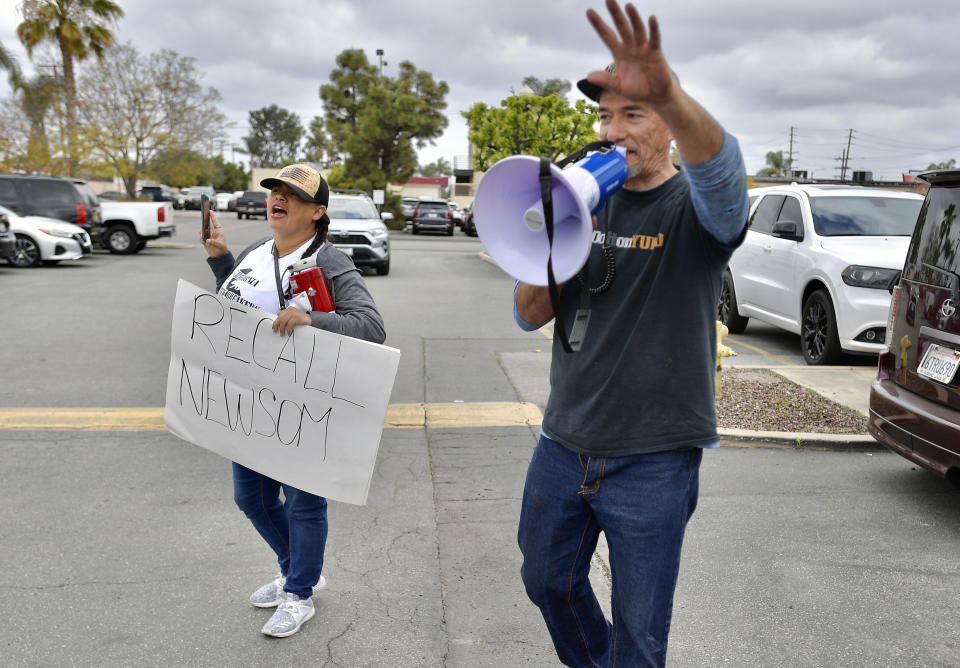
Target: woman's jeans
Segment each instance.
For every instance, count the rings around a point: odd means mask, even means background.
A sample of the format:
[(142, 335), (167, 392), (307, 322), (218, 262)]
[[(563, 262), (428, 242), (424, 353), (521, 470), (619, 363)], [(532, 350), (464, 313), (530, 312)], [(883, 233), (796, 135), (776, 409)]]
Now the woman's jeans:
[[(287, 579), (283, 590), (304, 598), (310, 597), (322, 571), (327, 531), (327, 503), (325, 498), (298, 490), (233, 462), (234, 497), (238, 506), (250, 520), (258, 532), (277, 555), (280, 569)], [(282, 487), (285, 501), (281, 503), (279, 494)]]
[[(663, 666), (685, 526), (697, 503), (699, 467), (703, 451), (699, 448), (619, 457), (585, 457), (577, 454), (542, 435), (528, 469), (517, 538), (523, 555), (522, 578), (529, 598), (540, 608), (561, 662), (570, 666)], [(588, 578), (590, 564), (601, 530), (607, 539), (612, 577), (612, 624), (605, 619)]]

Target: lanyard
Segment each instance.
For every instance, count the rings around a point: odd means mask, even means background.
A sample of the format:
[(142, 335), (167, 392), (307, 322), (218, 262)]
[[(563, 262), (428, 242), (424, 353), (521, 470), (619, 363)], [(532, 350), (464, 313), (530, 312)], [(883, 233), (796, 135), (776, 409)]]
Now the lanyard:
[(271, 254), (272, 253), (275, 272), (275, 276), (280, 312), (286, 309), (286, 299), (282, 289), (282, 284), (279, 266), (278, 251), (274, 242)]

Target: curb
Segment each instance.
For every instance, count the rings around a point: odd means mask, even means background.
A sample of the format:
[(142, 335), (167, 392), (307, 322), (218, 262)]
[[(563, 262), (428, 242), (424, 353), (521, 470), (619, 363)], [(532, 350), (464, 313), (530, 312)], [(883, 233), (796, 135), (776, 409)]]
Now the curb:
[(718, 429), (718, 434), (721, 440), (728, 440), (746, 444), (757, 443), (765, 443), (779, 445), (785, 445), (797, 448), (841, 449), (884, 450), (883, 446), (878, 441), (868, 434), (831, 434), (807, 432), (782, 432), (756, 431), (741, 429)]

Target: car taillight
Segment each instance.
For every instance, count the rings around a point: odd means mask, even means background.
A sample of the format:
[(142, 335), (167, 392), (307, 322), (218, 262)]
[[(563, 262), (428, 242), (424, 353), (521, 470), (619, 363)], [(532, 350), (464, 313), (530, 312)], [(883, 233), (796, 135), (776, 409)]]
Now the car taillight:
[(419, 209), (414, 209), (413, 216), (414, 217), (419, 217)]
[(157, 218), (158, 222), (165, 222), (165, 210), (163, 206), (159, 206), (157, 210)]
[(452, 219), (452, 212), (448, 211), (447, 214), (448, 219)]
[(901, 285), (898, 284), (894, 289), (891, 295), (890, 305), (888, 315), (888, 320), (885, 338), (884, 340), (888, 349), (892, 349), (893, 342), (892, 341), (893, 331), (899, 305), (901, 293)]
[(85, 204), (76, 204), (76, 224), (81, 225), (85, 225), (87, 222), (87, 212)]

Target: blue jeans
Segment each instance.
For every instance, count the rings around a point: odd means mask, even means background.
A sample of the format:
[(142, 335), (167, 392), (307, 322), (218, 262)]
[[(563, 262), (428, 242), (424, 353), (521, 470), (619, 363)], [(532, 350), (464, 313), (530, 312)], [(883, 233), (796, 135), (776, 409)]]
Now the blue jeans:
[[(619, 457), (585, 457), (577, 454), (542, 435), (527, 472), (517, 540), (523, 555), (521, 574), (529, 598), (540, 608), (561, 662), (570, 666), (663, 666), (685, 525), (696, 507), (701, 448)], [(612, 623), (605, 618), (588, 578), (590, 564), (601, 530), (607, 539), (612, 577)]]
[[(277, 556), (281, 572), (287, 577), (284, 590), (302, 597), (311, 597), (313, 586), (317, 584), (322, 570), (327, 532), (327, 503), (325, 498), (283, 484), (233, 462), (234, 500)], [(282, 487), (285, 501), (281, 502), (279, 496)]]

